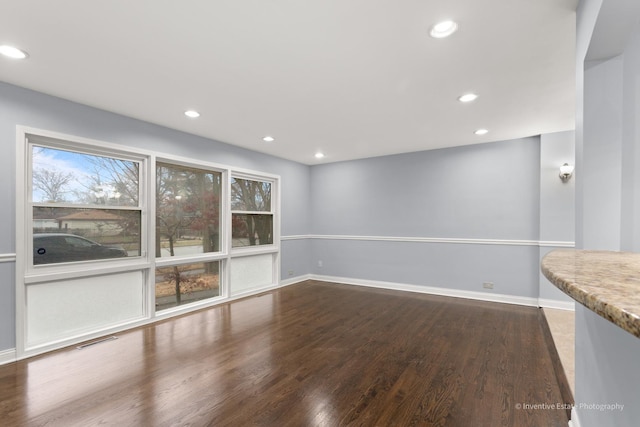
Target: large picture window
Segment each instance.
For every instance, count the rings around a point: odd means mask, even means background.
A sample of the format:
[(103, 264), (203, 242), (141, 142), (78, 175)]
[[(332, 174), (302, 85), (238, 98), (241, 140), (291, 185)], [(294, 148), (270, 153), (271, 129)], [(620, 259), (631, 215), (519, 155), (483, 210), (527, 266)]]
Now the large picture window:
[(279, 176), (210, 163), (205, 159), (191, 159), (34, 129), (18, 127), (18, 136), (16, 193), (20, 196), (16, 209), (16, 347), (19, 357), (30, 356), (105, 334), (212, 305), (217, 302), (261, 291), (279, 283)]
[(222, 174), (220, 172), (162, 162), (157, 162), (156, 169), (156, 258), (178, 257), (176, 263), (164, 263), (156, 269), (156, 311), (220, 295), (220, 262), (197, 262), (184, 264), (186, 259), (203, 254), (215, 253), (221, 251), (221, 235), (220, 231)]
[(30, 199), (32, 203), (33, 265), (52, 264), (141, 256), (141, 244), (140, 165), (138, 161), (98, 155), (36, 145), (31, 145), (31, 176)]

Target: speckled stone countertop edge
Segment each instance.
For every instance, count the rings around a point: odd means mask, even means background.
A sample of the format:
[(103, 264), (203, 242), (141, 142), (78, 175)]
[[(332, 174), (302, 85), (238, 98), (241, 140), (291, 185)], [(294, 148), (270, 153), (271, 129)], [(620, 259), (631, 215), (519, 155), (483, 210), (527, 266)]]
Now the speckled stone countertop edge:
[[(609, 257), (619, 257), (623, 263), (624, 258), (633, 257), (640, 260), (640, 254), (636, 254), (621, 252), (599, 251), (565, 250), (553, 250), (544, 257), (541, 263), (541, 270), (546, 278), (562, 291), (587, 308), (640, 339), (640, 307), (622, 307), (621, 302), (625, 300), (625, 296), (622, 292), (618, 298), (607, 295), (608, 289), (600, 289), (592, 283), (580, 283), (580, 279), (575, 279), (580, 274), (567, 274), (567, 271), (557, 271), (557, 262), (565, 261), (565, 268), (570, 268), (570, 261), (574, 261), (574, 270), (576, 258), (583, 257), (582, 261), (589, 260), (592, 268), (597, 269), (597, 259), (600, 254)], [(628, 284), (616, 281), (615, 285), (624, 291)], [(603, 276), (611, 271), (603, 269)], [(639, 292), (634, 288), (630, 288), (629, 292)], [(557, 255), (562, 255), (565, 260), (559, 260)], [(610, 280), (615, 281), (615, 276)]]

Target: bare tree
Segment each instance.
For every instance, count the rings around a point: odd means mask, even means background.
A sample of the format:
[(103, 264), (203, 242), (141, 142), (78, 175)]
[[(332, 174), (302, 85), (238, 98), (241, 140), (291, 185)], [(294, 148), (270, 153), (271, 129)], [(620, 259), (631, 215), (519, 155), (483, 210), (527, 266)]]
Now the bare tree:
[(238, 229), (246, 230), (247, 236), (249, 240), (249, 245), (264, 244), (269, 244), (273, 242), (272, 229), (272, 215), (260, 215), (261, 212), (270, 212), (271, 208), (271, 184), (267, 182), (257, 181), (245, 179), (233, 179), (231, 186), (231, 197), (232, 209), (257, 213), (239, 216), (238, 219), (243, 218), (244, 225), (238, 221), (234, 222), (234, 226), (242, 225)]
[(61, 202), (65, 201), (65, 186), (74, 179), (74, 174), (70, 172), (64, 172), (53, 169), (34, 169), (32, 176), (33, 186), (44, 193), (44, 201), (49, 202)]
[(139, 180), (139, 168), (137, 163), (123, 160), (93, 156), (87, 156), (86, 163), (91, 165), (91, 172), (79, 183), (82, 188), (75, 191), (75, 197), (80, 201), (87, 203), (91, 203), (107, 205), (136, 205), (138, 202)]
[(138, 200), (139, 184), (139, 166), (136, 162), (105, 157), (93, 156), (88, 159), (94, 166), (94, 180), (94, 186), (100, 187), (106, 184), (110, 186), (114, 194), (117, 193), (119, 203), (133, 204), (137, 204)]

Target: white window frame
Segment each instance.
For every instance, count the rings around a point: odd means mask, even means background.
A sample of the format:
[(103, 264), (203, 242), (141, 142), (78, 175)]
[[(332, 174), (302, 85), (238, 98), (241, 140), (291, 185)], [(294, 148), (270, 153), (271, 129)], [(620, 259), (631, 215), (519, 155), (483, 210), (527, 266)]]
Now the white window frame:
[[(144, 218), (147, 207), (144, 203), (147, 201), (146, 192), (147, 169), (149, 161), (148, 157), (137, 153), (126, 152), (119, 149), (106, 150), (104, 145), (99, 147), (46, 137), (36, 134), (28, 134), (25, 138), (27, 159), (26, 192), (29, 196), (27, 200), (28, 207), (24, 213), (24, 217), (26, 221), (28, 237), (31, 237), (33, 220), (33, 207), (45, 207), (100, 210), (109, 211), (117, 210), (128, 211), (140, 211), (140, 233), (142, 237), (148, 233), (147, 222)], [(138, 206), (105, 206), (97, 204), (82, 204), (35, 202), (31, 199), (32, 193), (33, 162), (32, 153), (32, 146), (43, 146), (47, 148), (57, 149), (91, 155), (100, 156), (135, 162), (139, 163)], [(88, 261), (78, 261), (70, 263), (59, 263), (45, 264), (34, 266), (32, 257), (28, 257), (27, 266), (27, 276), (36, 275), (50, 272), (54, 273), (63, 269), (71, 271), (86, 272), (88, 267), (92, 272), (102, 264), (106, 266), (113, 264), (118, 266), (122, 263), (134, 264), (145, 258), (148, 251), (147, 241), (141, 238), (140, 245), (140, 256), (130, 258), (104, 259)], [(28, 238), (26, 243), (28, 252), (33, 254), (33, 239)]]
[[(228, 249), (230, 253), (230, 258), (243, 257), (247, 257), (255, 255), (272, 254), (273, 258), (272, 283), (278, 283), (280, 275), (280, 243), (281, 239), (280, 224), (281, 198), (280, 179), (278, 175), (258, 174), (252, 171), (235, 169), (232, 173), (228, 182), (228, 188), (229, 196), (231, 193), (231, 178), (268, 182), (271, 184), (271, 208), (269, 212), (263, 211), (232, 211), (229, 205)], [(232, 247), (231, 227), (232, 213), (265, 214), (273, 215), (273, 244), (239, 247)], [(235, 295), (235, 297), (239, 297), (253, 293), (254, 289), (244, 293)], [(227, 276), (227, 283), (230, 283), (231, 277)], [(230, 288), (227, 292), (231, 293)]]
[[(194, 309), (209, 306), (213, 303), (225, 300), (228, 296), (226, 290), (227, 276), (225, 272), (229, 255), (226, 249), (226, 235), (225, 228), (228, 207), (229, 203), (226, 183), (229, 179), (229, 169), (218, 163), (204, 162), (176, 156), (165, 155), (156, 157), (153, 162), (154, 184), (154, 191), (153, 216), (152, 214), (154, 245), (155, 243), (155, 235), (156, 205), (155, 201), (156, 187), (155, 173), (158, 163), (185, 167), (221, 173), (221, 193), (220, 216), (219, 222), (220, 226), (220, 251), (215, 252), (173, 257), (155, 257), (154, 267), (151, 273), (151, 288), (150, 297), (153, 301), (150, 305), (156, 318), (164, 318), (190, 311)], [(219, 295), (214, 297), (158, 311), (155, 310), (155, 268), (160, 267), (175, 266), (189, 263), (206, 262), (212, 262), (218, 260), (220, 264), (219, 273)]]
[[(279, 286), (280, 274), (280, 176), (184, 157), (114, 144), (106, 142), (23, 126), (16, 127), (16, 304), (16, 354), (18, 360), (87, 340), (183, 314)], [(31, 145), (29, 139), (36, 145), (140, 162), (139, 205), (141, 212), (141, 256), (137, 257), (55, 264), (33, 265), (32, 239), (33, 225), (33, 203), (28, 196), (31, 192)], [(30, 285), (84, 277), (92, 277), (129, 271), (142, 271), (144, 275), (144, 297), (145, 305), (143, 318), (136, 319), (31, 348), (27, 348), (26, 325), (27, 304), (26, 287)], [(220, 251), (190, 256), (155, 258), (155, 224), (156, 162), (207, 170), (221, 173), (220, 242)], [(230, 195), (231, 177), (261, 181), (271, 183), (271, 209), (268, 214), (273, 215), (273, 244), (236, 248), (232, 248)], [(214, 297), (156, 312), (155, 307), (155, 268), (164, 266), (213, 261), (220, 261), (220, 296)], [(240, 295), (230, 295), (230, 264), (232, 258), (251, 256), (261, 254), (272, 254), (272, 283), (257, 289), (250, 289)], [(74, 208), (92, 208), (86, 205), (73, 205)]]
[[(279, 196), (279, 178), (271, 176), (237, 172), (232, 172), (228, 187), (229, 195), (231, 195), (231, 179), (240, 179), (261, 182), (265, 182), (271, 184), (271, 202), (269, 211), (258, 211), (230, 210), (229, 222), (234, 214), (257, 215), (267, 215), (273, 217), (272, 243), (263, 245), (246, 246), (232, 247), (231, 235), (229, 239), (229, 251), (234, 255), (258, 254), (272, 252), (274, 248), (278, 248), (280, 239), (279, 227), (277, 227), (276, 214), (280, 211)], [(231, 230), (231, 223), (229, 227)]]

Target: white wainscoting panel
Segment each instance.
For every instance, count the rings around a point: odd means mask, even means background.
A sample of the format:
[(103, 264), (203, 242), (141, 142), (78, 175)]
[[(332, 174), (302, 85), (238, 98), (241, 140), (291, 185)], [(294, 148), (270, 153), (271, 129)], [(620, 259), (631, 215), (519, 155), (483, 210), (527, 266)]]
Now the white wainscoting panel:
[(32, 347), (65, 339), (81, 334), (144, 318), (144, 271), (130, 271), (128, 272), (26, 285), (26, 294), (28, 311), (26, 317), (26, 345), (27, 349)]
[(245, 292), (250, 289), (259, 288), (272, 285), (274, 281), (273, 274), (273, 255), (270, 253), (260, 255), (239, 257), (231, 259), (230, 268), (230, 287), (232, 296)]

